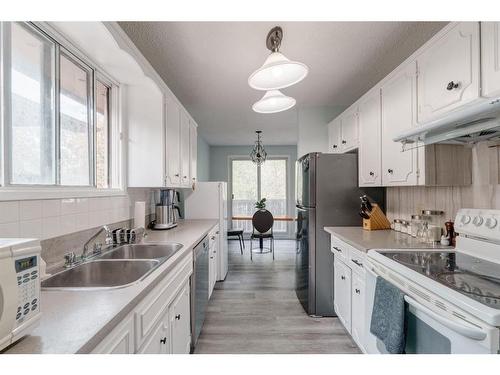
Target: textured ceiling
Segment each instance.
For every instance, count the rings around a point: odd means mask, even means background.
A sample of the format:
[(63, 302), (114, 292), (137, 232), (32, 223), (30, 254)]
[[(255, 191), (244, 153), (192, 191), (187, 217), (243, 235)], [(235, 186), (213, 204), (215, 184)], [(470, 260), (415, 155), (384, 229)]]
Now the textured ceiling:
[[(297, 140), (297, 109), (348, 106), (396, 67), (446, 24), (441, 22), (205, 22), (120, 22), (121, 26), (199, 124), (199, 132), (211, 145), (235, 145), (252, 144), (254, 136), (253, 131), (259, 129), (263, 130), (266, 144), (295, 144)], [(284, 38), (280, 49), (289, 59), (301, 61), (311, 68), (308, 77), (297, 85), (284, 89), (284, 93), (297, 98), (297, 108), (274, 115), (255, 114), (250, 106), (264, 94), (250, 88), (247, 83), (248, 76), (263, 63), (269, 52), (264, 45), (267, 32), (275, 25), (280, 25), (284, 32)]]

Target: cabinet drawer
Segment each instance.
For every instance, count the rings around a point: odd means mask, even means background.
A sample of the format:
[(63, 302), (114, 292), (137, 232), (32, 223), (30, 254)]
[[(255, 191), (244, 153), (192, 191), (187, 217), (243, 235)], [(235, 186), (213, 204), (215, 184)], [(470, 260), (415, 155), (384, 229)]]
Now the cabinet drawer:
[(331, 234), (331, 250), (335, 257), (338, 258), (346, 263), (348, 262), (349, 257), (348, 250), (349, 252), (348, 247), (344, 242), (339, 240)]
[(348, 265), (350, 266), (353, 271), (359, 274), (364, 274), (365, 273), (364, 266), (366, 255), (366, 254), (356, 249), (351, 248), (349, 252), (349, 261)]
[(135, 316), (136, 326), (136, 347), (139, 348), (154, 329), (161, 316), (162, 316), (180, 288), (188, 281), (192, 271), (192, 257), (187, 256), (183, 261), (171, 271), (170, 275), (157, 286), (143, 301), (137, 308)]

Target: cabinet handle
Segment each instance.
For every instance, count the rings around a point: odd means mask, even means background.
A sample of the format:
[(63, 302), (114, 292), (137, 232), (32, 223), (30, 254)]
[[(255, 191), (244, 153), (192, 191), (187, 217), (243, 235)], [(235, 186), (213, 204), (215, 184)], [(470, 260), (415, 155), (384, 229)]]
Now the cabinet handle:
[(356, 287), (355, 292), (356, 294), (360, 294), (360, 289), (357, 289)]
[(334, 149), (338, 148), (337, 147), (337, 145), (335, 144), (331, 147)]
[(370, 176), (374, 176), (374, 172), (372, 171), (370, 171), (369, 174)]
[(352, 262), (356, 264), (357, 266), (362, 267), (363, 267), (363, 263), (362, 263), (355, 259), (352, 259)]
[(393, 169), (389, 169), (387, 170), (389, 174), (393, 174), (394, 170), (393, 172)]
[(215, 259), (212, 257), (210, 257), (210, 259)]
[(340, 253), (342, 253), (342, 250), (339, 248), (334, 246), (333, 249)]
[(188, 178), (186, 177), (188, 176), (183, 176), (184, 179)]
[(175, 317), (176, 320), (180, 320), (181, 318), (181, 314), (177, 314)]
[(166, 344), (166, 342), (167, 338), (165, 337), (161, 339), (160, 340), (161, 345), (162, 344)]
[(211, 238), (212, 240), (216, 240), (214, 239), (217, 237), (213, 236)]
[(342, 144), (346, 144), (347, 143), (346, 140), (342, 140)]
[(178, 173), (174, 175), (176, 176), (174, 177), (180, 177), (180, 174)]
[(450, 91), (459, 87), (459, 82), (455, 83), (454, 81), (450, 81), (447, 85), (446, 89), (449, 91)]
[(345, 280), (345, 276), (341, 276), (341, 280)]

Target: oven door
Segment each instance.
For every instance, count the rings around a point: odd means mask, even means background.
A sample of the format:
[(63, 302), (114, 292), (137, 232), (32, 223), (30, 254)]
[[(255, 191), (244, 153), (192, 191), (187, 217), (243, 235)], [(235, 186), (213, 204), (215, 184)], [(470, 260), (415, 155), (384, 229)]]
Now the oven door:
[[(405, 299), (407, 307), (406, 318), (407, 334), (405, 352), (409, 354), (465, 354), (498, 353), (499, 347), (499, 329), (483, 323), (477, 326), (457, 317), (446, 316), (416, 300), (413, 296), (406, 295)], [(384, 344), (369, 331), (373, 306), (376, 280), (376, 275), (368, 264), (366, 278), (366, 299), (367, 312), (366, 331), (366, 352), (371, 353), (387, 353)]]

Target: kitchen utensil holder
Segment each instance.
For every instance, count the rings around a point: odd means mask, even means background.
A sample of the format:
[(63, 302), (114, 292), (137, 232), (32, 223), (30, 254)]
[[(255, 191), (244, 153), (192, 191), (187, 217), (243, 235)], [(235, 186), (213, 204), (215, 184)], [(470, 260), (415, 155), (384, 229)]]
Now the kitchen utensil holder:
[(372, 210), (369, 214), (370, 218), (368, 219), (363, 219), (363, 229), (368, 230), (377, 230), (390, 229), (390, 223), (386, 216), (377, 204), (372, 204), (373, 206)]

